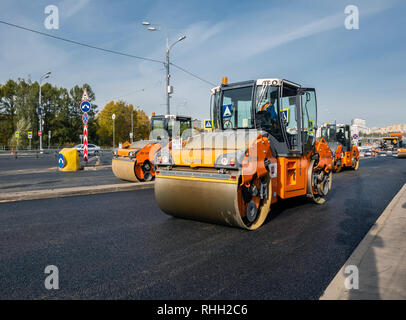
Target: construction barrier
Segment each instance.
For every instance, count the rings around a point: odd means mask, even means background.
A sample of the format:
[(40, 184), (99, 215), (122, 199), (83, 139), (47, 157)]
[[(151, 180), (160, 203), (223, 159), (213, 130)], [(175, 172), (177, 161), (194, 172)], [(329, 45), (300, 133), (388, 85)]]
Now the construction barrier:
[(63, 148), (59, 153), (58, 158), (58, 162), (59, 170), (62, 171), (76, 171), (81, 169), (81, 166), (77, 149), (75, 148)]

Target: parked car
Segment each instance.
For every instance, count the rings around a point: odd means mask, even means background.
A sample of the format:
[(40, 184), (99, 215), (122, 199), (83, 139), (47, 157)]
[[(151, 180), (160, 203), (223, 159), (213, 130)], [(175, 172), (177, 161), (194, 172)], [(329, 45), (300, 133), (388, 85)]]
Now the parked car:
[[(100, 147), (93, 144), (88, 144), (88, 155), (91, 156), (97, 156), (102, 154), (101, 148)], [(75, 148), (77, 149), (80, 156), (83, 155), (84, 146), (83, 144), (79, 144), (74, 147)]]

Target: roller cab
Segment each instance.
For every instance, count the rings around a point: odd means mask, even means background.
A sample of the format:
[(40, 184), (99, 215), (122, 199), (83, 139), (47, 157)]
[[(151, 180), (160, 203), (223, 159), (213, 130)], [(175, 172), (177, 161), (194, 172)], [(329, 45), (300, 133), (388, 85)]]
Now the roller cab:
[(285, 80), (273, 79), (258, 79), (260, 80), (221, 85), (212, 89), (211, 110), (215, 131), (196, 135), (187, 139), (181, 144), (170, 143), (158, 152), (155, 159), (156, 171), (155, 196), (158, 204), (163, 211), (172, 216), (224, 224), (250, 230), (258, 229), (264, 222), (272, 205), (279, 200), (305, 195), (317, 203), (323, 203), (331, 188), (332, 154), (325, 140), (316, 141), (315, 130), (317, 123), (317, 108), (315, 91)]
[(153, 115), (151, 121), (150, 140), (141, 140), (115, 150), (112, 161), (112, 169), (115, 176), (123, 180), (137, 182), (150, 181), (155, 178), (155, 172), (154, 163), (155, 153), (161, 149), (161, 147), (167, 145), (172, 138), (178, 136), (182, 133), (188, 134), (188, 129), (191, 129), (191, 117), (164, 115)]
[(327, 123), (327, 124), (321, 126), (321, 137), (325, 139), (329, 146), (333, 155), (333, 171), (337, 173), (341, 171), (344, 168), (350, 168), (354, 170), (358, 170), (359, 166), (359, 151), (357, 146), (352, 143), (350, 126), (341, 124), (331, 124)]

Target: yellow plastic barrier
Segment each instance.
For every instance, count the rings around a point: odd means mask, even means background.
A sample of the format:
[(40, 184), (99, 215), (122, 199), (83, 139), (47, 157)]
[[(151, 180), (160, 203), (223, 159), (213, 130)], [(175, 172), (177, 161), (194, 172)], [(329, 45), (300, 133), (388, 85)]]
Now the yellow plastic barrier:
[(60, 152), (58, 156), (58, 162), (59, 170), (62, 171), (76, 171), (81, 169), (81, 166), (77, 149), (73, 148), (65, 148), (60, 151)]

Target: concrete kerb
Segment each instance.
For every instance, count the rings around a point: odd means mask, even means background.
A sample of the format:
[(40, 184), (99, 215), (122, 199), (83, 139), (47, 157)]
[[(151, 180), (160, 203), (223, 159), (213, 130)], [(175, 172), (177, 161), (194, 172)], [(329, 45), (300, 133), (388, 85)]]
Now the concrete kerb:
[[(1, 172), (0, 171), (0, 176), (12, 175), (25, 174), (44, 173), (51, 172), (57, 172), (60, 170), (56, 167), (50, 167), (52, 168), (38, 169), (24, 169), (12, 170)], [(97, 166), (87, 166), (82, 169), (85, 171), (101, 170), (111, 168), (111, 165), (101, 165)]]
[(0, 194), (0, 202), (9, 202), (27, 200), (43, 199), (52, 198), (75, 196), (94, 194), (115, 192), (136, 190), (153, 188), (155, 182), (142, 182), (140, 183), (128, 183), (116, 184), (93, 186), (87, 186), (67, 188), (63, 188), (40, 190), (36, 190), (25, 192), (6, 193)]
[(366, 254), (372, 243), (378, 234), (383, 228), (386, 221), (404, 194), (406, 194), (406, 183), (396, 195), (380, 216), (354, 251), (336, 275), (324, 292), (320, 298), (320, 300), (337, 300), (342, 299), (349, 290), (345, 288), (345, 282), (346, 276), (344, 272), (346, 266), (350, 265), (354, 265), (359, 266), (362, 260)]

